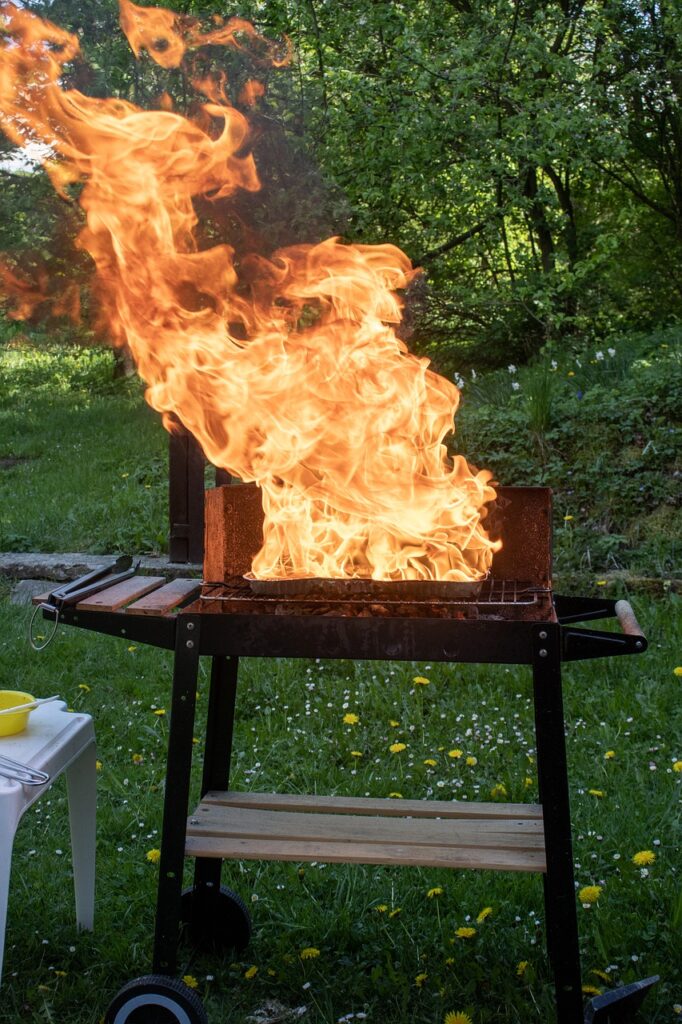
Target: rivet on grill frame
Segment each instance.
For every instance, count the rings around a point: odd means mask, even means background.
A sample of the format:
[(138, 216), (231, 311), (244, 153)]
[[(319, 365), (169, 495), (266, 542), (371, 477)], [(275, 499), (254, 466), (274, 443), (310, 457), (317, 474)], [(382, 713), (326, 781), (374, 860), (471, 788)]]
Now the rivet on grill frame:
[(195, 626), (194, 622), (189, 621), (191, 622), (187, 622), (186, 627), (188, 631), (192, 631), (195, 627)]
[(543, 630), (544, 631), (540, 631), (538, 635), (541, 640), (546, 640), (548, 636), (547, 632)]
[(547, 649), (541, 648), (538, 653), (541, 658), (547, 657), (548, 653)]
[(194, 647), (194, 643), (192, 640), (188, 640), (186, 643), (186, 647), (187, 649), (191, 649)]

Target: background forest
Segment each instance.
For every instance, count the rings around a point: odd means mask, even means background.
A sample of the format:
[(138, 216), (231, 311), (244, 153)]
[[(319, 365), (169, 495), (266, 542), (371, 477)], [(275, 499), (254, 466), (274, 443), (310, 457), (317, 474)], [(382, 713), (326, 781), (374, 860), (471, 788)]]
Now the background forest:
[[(355, 0), (246, 0), (232, 11), (216, 3), (178, 0), (173, 10), (189, 15), (218, 12), (250, 17), (266, 36), (291, 38), (295, 57), (287, 68), (257, 69), (268, 88), (255, 113), (257, 158), (265, 190), (250, 203), (270, 246), (340, 234), (355, 240), (396, 243), (427, 273), (412, 289), (410, 312), (411, 347), (431, 355), (439, 369), (496, 366), (527, 360), (548, 343), (578, 337), (601, 341), (624, 328), (645, 330), (680, 318), (682, 287), (678, 271), (682, 241), (682, 9), (677, 3), (630, 0), (498, 0), (407, 3)], [(93, 95), (119, 95), (148, 108), (168, 93), (180, 109), (189, 110), (199, 101), (187, 76), (158, 67), (146, 54), (136, 62), (119, 27), (116, 0), (58, 0), (23, 5), (81, 34), (84, 62), (73, 66), (70, 83)], [(74, 270), (74, 254), (61, 245), (61, 267), (53, 245), (73, 234), (75, 209), (68, 215), (43, 174), (27, 174), (6, 160), (2, 171), (0, 250), (42, 250), (54, 270)], [(224, 62), (235, 97), (253, 68), (215, 48), (196, 57), (204, 69)]]

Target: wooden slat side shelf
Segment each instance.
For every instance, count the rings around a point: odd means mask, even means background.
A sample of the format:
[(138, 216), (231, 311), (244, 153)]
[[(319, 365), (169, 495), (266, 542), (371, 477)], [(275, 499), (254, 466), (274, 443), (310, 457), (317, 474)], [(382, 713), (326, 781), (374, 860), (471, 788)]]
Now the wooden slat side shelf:
[(77, 610), (88, 611), (103, 611), (107, 612), (116, 611), (128, 603), (136, 600), (165, 584), (164, 577), (154, 577), (134, 576), (84, 599), (76, 604)]
[[(467, 814), (467, 805), (436, 801), (356, 800), (332, 797), (294, 797), (276, 794), (209, 793), (187, 822), (186, 855), (199, 857), (382, 864), (542, 872), (546, 870), (542, 812), (536, 805), (472, 805), (475, 817)], [(413, 815), (407, 805), (419, 805), (420, 816)], [(482, 809), (491, 808), (487, 817)]]
[(183, 579), (179, 578), (169, 582), (126, 607), (126, 612), (131, 614), (162, 615), (173, 611), (191, 597), (199, 594), (201, 581), (194, 579)]
[[(180, 607), (199, 595), (202, 581), (198, 579), (175, 578), (169, 581), (162, 577), (137, 575), (79, 602), (76, 607), (80, 611), (98, 611), (107, 612), (118, 611), (133, 614), (152, 616), (165, 616), (178, 611)], [(33, 606), (49, 603), (51, 591), (32, 597)]]

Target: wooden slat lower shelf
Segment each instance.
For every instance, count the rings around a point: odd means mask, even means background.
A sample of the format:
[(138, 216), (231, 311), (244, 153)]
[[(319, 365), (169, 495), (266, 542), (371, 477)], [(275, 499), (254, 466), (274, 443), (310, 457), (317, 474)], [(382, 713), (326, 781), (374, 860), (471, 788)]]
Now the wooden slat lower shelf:
[(301, 812), (434, 818), (501, 819), (507, 818), (543, 821), (542, 805), (530, 803), (488, 803), (468, 801), (415, 800), (317, 795), (313, 794), (285, 794), (262, 792), (208, 791), (202, 799), (202, 803), (265, 810), (288, 810)]
[[(358, 814), (348, 809), (348, 799), (329, 797), (293, 797), (275, 794), (213, 794), (201, 802), (188, 822), (186, 852), (191, 856), (222, 858), (381, 864), (542, 872), (546, 870), (542, 814), (524, 818), (511, 815), (511, 808), (526, 809), (528, 805), (503, 805), (507, 810), (503, 816), (489, 818), (479, 816), (467, 818), (461, 805), (457, 805), (457, 815), (444, 817), (442, 810), (453, 806), (443, 801), (409, 801), (432, 811), (419, 817), (405, 815), (407, 801), (372, 801), (377, 806), (372, 813)], [(268, 809), (239, 806), (233, 800), (238, 796), (267, 799)], [(292, 799), (304, 803), (307, 799), (317, 802), (317, 810), (288, 810)], [(488, 805), (497, 810), (501, 805)]]

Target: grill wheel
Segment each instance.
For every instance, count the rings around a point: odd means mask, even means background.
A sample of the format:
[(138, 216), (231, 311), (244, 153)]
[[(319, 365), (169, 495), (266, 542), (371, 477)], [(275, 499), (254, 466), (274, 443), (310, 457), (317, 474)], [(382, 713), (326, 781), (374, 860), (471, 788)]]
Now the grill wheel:
[(182, 896), (181, 919), (187, 926), (193, 944), (203, 950), (219, 948), (233, 949), (237, 952), (243, 951), (250, 941), (252, 930), (251, 919), (246, 905), (240, 896), (226, 886), (221, 886), (218, 891), (204, 890), (200, 898), (195, 887), (184, 890)]
[(148, 975), (136, 979), (125, 985), (113, 999), (104, 1016), (104, 1024), (208, 1024), (208, 1018), (201, 1001), (194, 991), (183, 982), (165, 975)]

